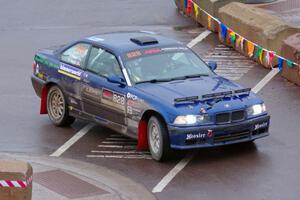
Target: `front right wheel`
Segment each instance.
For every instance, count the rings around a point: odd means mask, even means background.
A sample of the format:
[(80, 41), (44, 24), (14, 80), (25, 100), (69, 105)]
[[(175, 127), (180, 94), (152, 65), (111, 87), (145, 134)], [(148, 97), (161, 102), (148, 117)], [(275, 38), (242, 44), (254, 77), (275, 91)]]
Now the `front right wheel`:
[(147, 127), (148, 136), (148, 141), (150, 152), (152, 156), (152, 158), (158, 161), (167, 160), (169, 157), (171, 153), (170, 145), (169, 140), (169, 135), (165, 124), (161, 119), (154, 116), (153, 116), (149, 119), (148, 124), (148, 129)]

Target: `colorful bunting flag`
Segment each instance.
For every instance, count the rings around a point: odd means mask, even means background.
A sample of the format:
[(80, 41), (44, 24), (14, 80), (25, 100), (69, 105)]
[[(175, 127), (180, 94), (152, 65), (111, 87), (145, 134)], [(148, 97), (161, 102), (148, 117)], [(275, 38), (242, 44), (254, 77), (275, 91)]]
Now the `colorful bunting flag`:
[(257, 46), (257, 51), (255, 57), (255, 59), (259, 60), (261, 55), (262, 49), (260, 46)]
[(198, 7), (195, 3), (193, 3), (194, 7), (195, 14), (196, 18), (197, 18), (199, 14)]
[(268, 66), (272, 68), (273, 66), (272, 65), (272, 61), (274, 57), (274, 52), (272, 52), (268, 51), (266, 57), (267, 58), (267, 62)]
[(263, 64), (263, 54), (264, 50), (262, 49), (260, 50), (259, 59), (261, 64)]
[(252, 42), (248, 41), (247, 40), (248, 54), (248, 55), (250, 59), (253, 55), (254, 53), (254, 44)]
[(278, 67), (280, 71), (282, 71), (283, 65), (283, 59), (279, 57), (278, 58)]
[(236, 40), (236, 34), (232, 31), (230, 34), (231, 44), (234, 45)]
[(293, 63), (291, 60), (287, 60), (287, 66), (290, 68), (292, 68), (294, 64)]
[[(242, 36), (241, 45), (241, 51), (244, 52), (244, 42), (245, 40)], [(241, 36), (240, 35), (240, 37), (241, 37)]]
[(243, 37), (239, 36), (238, 37), (236, 40), (236, 48), (239, 48), (241, 43), (242, 38)]
[(184, 6), (186, 10), (188, 5), (188, 0), (184, 0)]
[(208, 15), (208, 29), (211, 30), (212, 24), (211, 18), (212, 19), (210, 15)]
[(190, 0), (188, 0), (187, 9), (187, 14), (190, 15), (191, 14), (192, 6), (192, 1)]
[(227, 27), (222, 23), (220, 23), (221, 32), (220, 30), (221, 34), (221, 36), (223, 40), (226, 40), (227, 34)]

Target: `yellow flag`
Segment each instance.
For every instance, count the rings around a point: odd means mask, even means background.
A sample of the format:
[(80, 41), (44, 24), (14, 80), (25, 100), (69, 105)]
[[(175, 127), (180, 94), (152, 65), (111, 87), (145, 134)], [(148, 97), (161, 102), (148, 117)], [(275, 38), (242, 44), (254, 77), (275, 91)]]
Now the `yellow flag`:
[(194, 7), (195, 15), (197, 18), (199, 14), (198, 7), (194, 2)]
[(239, 36), (236, 41), (236, 48), (239, 48), (241, 43), (242, 38), (243, 37)]
[(260, 54), (259, 55), (259, 59), (262, 65), (263, 63), (263, 54), (264, 50), (261, 50)]
[(251, 58), (253, 56), (254, 48), (254, 44), (252, 42), (248, 41), (247, 40), (248, 50), (248, 56)]
[(209, 14), (208, 17), (208, 29), (211, 30), (212, 22), (211, 20), (211, 16)]

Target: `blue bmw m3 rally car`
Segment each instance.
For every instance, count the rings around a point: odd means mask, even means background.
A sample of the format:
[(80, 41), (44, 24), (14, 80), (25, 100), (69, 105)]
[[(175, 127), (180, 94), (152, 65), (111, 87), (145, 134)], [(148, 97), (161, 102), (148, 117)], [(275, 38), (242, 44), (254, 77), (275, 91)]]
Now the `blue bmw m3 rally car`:
[(138, 140), (138, 149), (149, 149), (154, 160), (165, 160), (173, 149), (188, 149), (210, 147), (251, 141), (268, 135), (270, 117), (267, 112), (263, 101), (247, 88), (243, 88), (237, 84), (219, 76), (212, 71), (217, 67), (216, 63), (206, 63), (191, 50), (179, 42), (153, 33), (140, 31), (142, 32), (124, 32), (101, 34), (84, 38), (63, 46), (40, 50), (36, 54), (34, 58), (32, 81), (33, 86), (37, 94), (41, 98), (40, 113), (49, 115), (50, 120), (57, 126), (70, 125), (77, 117), (106, 126), (122, 134)]

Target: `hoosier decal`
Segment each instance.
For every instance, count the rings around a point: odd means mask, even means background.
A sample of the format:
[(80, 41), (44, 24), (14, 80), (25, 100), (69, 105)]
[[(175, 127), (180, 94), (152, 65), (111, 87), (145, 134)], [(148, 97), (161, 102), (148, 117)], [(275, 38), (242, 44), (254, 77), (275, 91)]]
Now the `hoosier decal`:
[(81, 75), (83, 72), (83, 71), (79, 69), (66, 64), (61, 63), (60, 68), (59, 66), (58, 72), (65, 75), (75, 79), (79, 80), (81, 79)]

